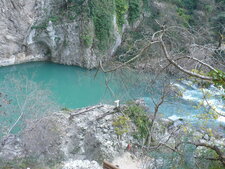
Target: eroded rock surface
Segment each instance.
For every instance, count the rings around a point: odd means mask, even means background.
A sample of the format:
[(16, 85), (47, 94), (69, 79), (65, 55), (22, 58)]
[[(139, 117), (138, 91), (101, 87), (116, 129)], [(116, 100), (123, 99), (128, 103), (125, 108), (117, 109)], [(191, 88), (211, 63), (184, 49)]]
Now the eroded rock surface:
[(27, 1), (23, 0), (1, 0), (0, 3), (0, 39), (0, 66), (8, 65), (18, 63), (29, 60), (34, 59), (35, 59), (30, 53), (26, 53), (26, 38), (29, 34), (31, 25), (33, 24), (38, 14), (37, 8), (38, 2), (38, 0), (31, 0)]
[(0, 146), (0, 159), (11, 160), (17, 158), (28, 157), (32, 156), (41, 160), (50, 160), (67, 161), (71, 159), (95, 161), (101, 163), (105, 160), (110, 160), (124, 152), (128, 143), (132, 138), (129, 136), (125, 136), (119, 140), (116, 135), (112, 124), (114, 120), (120, 113), (117, 112), (114, 106), (104, 105), (99, 105), (90, 107), (70, 112), (66, 111), (55, 113), (48, 117), (45, 117), (39, 120), (32, 122), (29, 127), (24, 130), (19, 137), (14, 136), (10, 136), (4, 140)]
[[(4, 66), (33, 61), (48, 60), (63, 64), (72, 65), (76, 65), (90, 69), (99, 66), (99, 60), (104, 61), (109, 60), (121, 43), (122, 36), (122, 32), (119, 31), (116, 20), (116, 16), (112, 16), (111, 22), (113, 27), (111, 32), (112, 36), (110, 45), (103, 51), (99, 50), (94, 43), (96, 40), (95, 30), (92, 17), (83, 18), (80, 12), (76, 17), (72, 18), (68, 17), (64, 17), (66, 10), (66, 5), (67, 1), (61, 0), (8, 0), (10, 1), (0, 0), (0, 66)], [(85, 39), (88, 44), (85, 44)]]
[(26, 152), (25, 151), (24, 147), (21, 141), (17, 136), (13, 135), (10, 135), (2, 139), (0, 147), (0, 159), (9, 160), (11, 160), (15, 158), (21, 158), (25, 157)]
[[(142, 140), (137, 140), (133, 138), (131, 133), (124, 134), (120, 140), (116, 134), (113, 123), (118, 117), (122, 115), (115, 106), (107, 105), (98, 105), (71, 111), (64, 111), (58, 112), (29, 123), (28, 127), (18, 136), (10, 135), (1, 140), (0, 147), (0, 161), (11, 161), (15, 159), (23, 159), (32, 157), (38, 160), (38, 163), (49, 162), (56, 162), (61, 164), (61, 168), (70, 169), (85, 169), (91, 166), (97, 169), (102, 164), (103, 160), (112, 161), (114, 160), (113, 164), (121, 166), (127, 166), (126, 161), (133, 162), (137, 168), (143, 164), (144, 164), (146, 168), (155, 168), (155, 166), (163, 166), (163, 159), (160, 157), (143, 156)], [(194, 143), (206, 143), (210, 145), (215, 145), (219, 147), (224, 151), (224, 137), (220, 138), (216, 138), (208, 135), (202, 131), (197, 131), (185, 125), (185, 122), (179, 119), (174, 121), (169, 119), (157, 118), (155, 122), (154, 131), (153, 130), (154, 141), (160, 144), (165, 142), (169, 147), (176, 147), (177, 143), (185, 138)], [(200, 155), (206, 151), (206, 148), (197, 148), (196, 153)], [(130, 154), (125, 153), (127, 150), (128, 144), (131, 144)], [(129, 130), (135, 131), (135, 125)], [(136, 103), (144, 106), (142, 102), (139, 101)], [(135, 160), (135, 156), (140, 158)], [(189, 137), (190, 133), (193, 137)]]
[(102, 169), (96, 161), (80, 160), (73, 160), (75, 161), (71, 161), (65, 162), (65, 163), (63, 167), (63, 169), (91, 169), (89, 168), (94, 169)]

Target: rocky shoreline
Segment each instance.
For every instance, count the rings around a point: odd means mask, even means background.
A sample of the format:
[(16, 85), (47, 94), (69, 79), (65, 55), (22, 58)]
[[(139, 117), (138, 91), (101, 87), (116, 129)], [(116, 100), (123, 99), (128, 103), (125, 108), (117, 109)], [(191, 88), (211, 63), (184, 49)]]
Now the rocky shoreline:
[(114, 131), (112, 123), (116, 116), (120, 115), (115, 106), (105, 105), (98, 105), (96, 106), (80, 109), (73, 111), (63, 111), (55, 113), (36, 121), (32, 122), (19, 136), (13, 135), (6, 136), (1, 142), (0, 147), (0, 158), (2, 161), (26, 158), (32, 156), (38, 159), (38, 161), (57, 161), (62, 161), (81, 160), (93, 161), (97, 161), (100, 165), (105, 160), (111, 161), (125, 151), (127, 145), (131, 139), (129, 135), (124, 136), (122, 139), (118, 139), (118, 138)]
[[(116, 20), (115, 14), (113, 13), (109, 22), (112, 26), (110, 33), (112, 37), (106, 37), (110, 39), (110, 45), (103, 50), (98, 49), (95, 44), (99, 41), (96, 37), (94, 22), (92, 18), (82, 18), (79, 13), (73, 19), (65, 18), (63, 15), (61, 10), (66, 10), (60, 5), (66, 5), (67, 1), (63, 2), (58, 0), (57, 1), (49, 0), (32, 0), (28, 2), (24, 1), (4, 1), (0, 0), (0, 5), (2, 10), (0, 10), (0, 27), (2, 31), (0, 33), (0, 39), (1, 43), (0, 48), (0, 66), (5, 66), (34, 61), (50, 60), (57, 63), (69, 65), (74, 65), (90, 69), (98, 67), (100, 59), (103, 62), (110, 60), (122, 42), (122, 36), (126, 29), (132, 29), (127, 20), (124, 24), (121, 32), (119, 29)], [(138, 26), (139, 19), (134, 25)], [(52, 5), (55, 3), (59, 5)], [(65, 19), (58, 19), (61, 17)], [(56, 20), (52, 19), (53, 16)]]
[[(18, 159), (35, 158), (37, 162), (42, 164), (43, 162), (57, 164), (58, 168), (71, 169), (86, 169), (91, 166), (94, 169), (99, 169), (104, 159), (111, 162), (116, 158), (122, 160), (125, 152), (127, 151), (128, 144), (139, 145), (132, 147), (131, 154), (139, 158), (138, 165), (143, 157), (142, 155), (143, 147), (139, 149), (138, 146), (142, 144), (131, 135), (132, 131), (130, 131), (119, 138), (115, 131), (115, 127), (113, 123), (117, 117), (123, 115), (116, 106), (108, 105), (98, 105), (75, 110), (68, 110), (57, 112), (30, 123), (27, 128), (18, 135), (8, 135), (1, 140), (0, 149), (0, 165), (4, 161), (13, 161)], [(184, 136), (184, 128), (181, 127), (186, 125), (179, 121), (174, 121), (167, 119), (159, 118), (155, 124), (155, 141), (158, 140), (160, 144), (169, 139), (168, 143), (172, 148), (178, 140)], [(195, 133), (194, 134), (202, 143), (216, 143), (216, 145), (225, 146), (225, 138), (215, 138), (199, 131), (188, 130)], [(149, 166), (154, 167), (154, 159), (148, 159)]]
[(26, 56), (26, 55), (22, 53), (23, 54), (19, 54), (19, 56), (13, 56), (9, 58), (1, 58), (0, 61), (0, 67), (7, 66), (11, 66), (13, 65), (25, 63), (37, 61), (48, 61), (48, 58), (44, 57), (40, 55), (36, 56), (30, 55), (31, 56)]

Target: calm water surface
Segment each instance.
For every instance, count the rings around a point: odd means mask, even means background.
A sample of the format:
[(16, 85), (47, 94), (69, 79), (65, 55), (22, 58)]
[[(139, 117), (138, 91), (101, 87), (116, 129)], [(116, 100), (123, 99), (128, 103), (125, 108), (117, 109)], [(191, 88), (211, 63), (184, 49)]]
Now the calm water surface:
[[(0, 84), (5, 83), (13, 78), (15, 79), (19, 79), (23, 76), (32, 81), (39, 84), (44, 88), (50, 90), (55, 100), (61, 107), (74, 108), (82, 107), (97, 104), (101, 102), (107, 103), (111, 103), (116, 98), (112, 96), (110, 90), (106, 87), (106, 83), (105, 79), (110, 77), (106, 76), (103, 72), (98, 72), (96, 76), (96, 70), (86, 70), (78, 67), (61, 65), (48, 62), (37, 62), (35, 63), (29, 63), (0, 68)], [(109, 86), (114, 90), (115, 94), (119, 94), (121, 91), (119, 90), (120, 84), (114, 80), (109, 82)]]
[[(143, 83), (142, 78), (143, 75), (138, 74), (134, 72), (117, 72), (112, 74), (108, 74), (95, 70), (88, 70), (73, 66), (68, 66), (56, 64), (48, 62), (37, 62), (33, 63), (29, 63), (5, 67), (0, 67), (0, 90), (3, 86), (9, 89), (3, 89), (2, 92), (6, 92), (9, 91), (8, 95), (11, 95), (12, 100), (15, 100), (15, 92), (14, 86), (9, 84), (12, 83), (12, 79), (16, 79), (21, 82), (22, 86), (25, 78), (39, 85), (40, 89), (44, 89), (50, 91), (52, 100), (61, 108), (68, 108), (70, 109), (83, 107), (103, 103), (113, 104), (115, 100), (119, 99), (125, 102), (127, 100), (141, 97), (145, 99), (150, 108), (150, 111), (153, 111), (154, 104), (153, 106), (152, 97), (156, 102), (159, 97), (160, 86), (162, 79), (158, 81), (150, 92), (146, 89), (149, 83)], [(185, 88), (183, 98), (177, 98), (169, 97), (160, 109), (159, 113), (163, 116), (173, 118), (171, 119), (181, 118), (196, 121), (196, 115), (202, 112), (204, 110), (194, 108), (202, 96), (198, 88), (189, 87), (187, 84), (177, 84), (178, 88)], [(19, 111), (12, 111), (10, 115), (6, 116), (2, 115), (5, 113), (0, 112), (0, 121), (1, 125), (6, 121), (12, 125), (19, 116)], [(219, 104), (213, 97), (215, 103)], [(221, 118), (219, 122), (224, 121)], [(147, 76), (152, 77), (148, 73)], [(19, 88), (18, 85), (16, 91)]]

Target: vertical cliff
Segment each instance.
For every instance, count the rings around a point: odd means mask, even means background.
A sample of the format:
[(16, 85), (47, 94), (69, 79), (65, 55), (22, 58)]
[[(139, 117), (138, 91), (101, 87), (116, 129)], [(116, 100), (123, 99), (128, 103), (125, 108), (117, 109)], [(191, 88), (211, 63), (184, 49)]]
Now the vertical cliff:
[(129, 1), (125, 0), (43, 0), (32, 0), (28, 1), (22, 0), (0, 0), (0, 26), (1, 30), (0, 37), (0, 65), (7, 65), (36, 60), (49, 60), (63, 64), (74, 65), (89, 68), (93, 68), (98, 66), (99, 60), (105, 61), (110, 59), (120, 44), (123, 32), (128, 28), (137, 25), (136, 22), (140, 17), (140, 8), (143, 4), (143, 0), (133, 0)]
[(29, 57), (30, 54), (25, 52), (26, 48), (26, 38), (29, 34), (31, 25), (33, 24), (35, 20), (38, 15), (37, 4), (38, 4), (37, 0), (32, 0), (28, 1), (22, 0), (0, 0), (0, 55), (0, 65), (4, 65), (13, 64), (17, 62), (19, 62), (19, 60), (27, 60), (25, 59)]

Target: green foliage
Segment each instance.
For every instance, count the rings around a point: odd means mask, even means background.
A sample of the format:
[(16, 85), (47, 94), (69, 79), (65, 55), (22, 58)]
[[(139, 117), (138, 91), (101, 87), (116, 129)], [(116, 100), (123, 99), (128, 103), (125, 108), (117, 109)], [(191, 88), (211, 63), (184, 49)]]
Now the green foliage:
[(197, 7), (198, 0), (164, 0), (177, 6), (177, 11), (178, 15), (182, 18), (184, 22), (184, 26), (187, 26), (189, 24), (193, 24), (194, 22), (194, 20), (193, 11), (198, 8)]
[(82, 30), (80, 38), (83, 45), (88, 48), (92, 46), (93, 42), (94, 35), (92, 26), (88, 23), (85, 23), (85, 21), (82, 25), (82, 29), (80, 30)]
[(58, 16), (51, 16), (48, 20), (54, 23), (58, 22), (60, 19), (60, 17)]
[(195, 9), (196, 9), (197, 5), (197, 0), (180, 0), (181, 5), (180, 3), (180, 5), (184, 8), (189, 10), (192, 11)]
[[(206, 148), (201, 148), (203, 149), (199, 149), (198, 152), (200, 155), (202, 159), (200, 160), (199, 161), (199, 165), (202, 166), (202, 169), (203, 168), (212, 169), (222, 169), (224, 168), (222, 164), (220, 164), (222, 163), (218, 161), (214, 161), (204, 160), (204, 158), (209, 158), (207, 157), (216, 158), (214, 159), (218, 158), (218, 155), (214, 150)], [(205, 166), (204, 168), (203, 166)]]
[[(206, 123), (210, 120), (219, 118), (218, 117), (218, 114), (216, 114), (213, 108), (209, 110), (205, 113), (203, 113), (196, 115), (196, 117), (205, 121), (205, 123)], [(198, 108), (197, 106), (196, 108)], [(201, 108), (200, 106), (199, 108)]]
[(120, 116), (115, 120), (114, 120), (113, 124), (115, 132), (117, 135), (121, 136), (129, 131), (129, 127), (130, 129), (129, 123), (130, 119), (126, 116)]
[(83, 6), (83, 4), (85, 0), (68, 0), (68, 2), (63, 6), (67, 6), (63, 8), (61, 8), (62, 10), (60, 14), (63, 15), (70, 20), (74, 20), (76, 17), (74, 16), (79, 15), (80, 15), (84, 12), (85, 8), (85, 6)]
[(209, 163), (209, 169), (224, 169), (224, 167), (220, 162), (216, 161), (213, 161)]
[(220, 70), (217, 70), (217, 72), (213, 71), (209, 72), (209, 74), (207, 74), (213, 78), (213, 81), (216, 86), (221, 86), (225, 87), (225, 72)]
[(126, 0), (115, 0), (116, 6), (116, 10), (117, 22), (118, 28), (119, 26), (120, 30), (125, 22), (124, 14), (125, 15), (127, 13), (128, 9), (128, 1)]
[(95, 34), (98, 41), (96, 42), (99, 49), (104, 51), (105, 50), (110, 46), (113, 39), (113, 34), (112, 36), (113, 28), (113, 16), (115, 9), (115, 5), (114, 1), (110, 0), (92, 0), (90, 1), (89, 2), (90, 14), (93, 19), (95, 28)]
[(213, 7), (211, 5), (207, 5), (204, 7), (207, 12), (210, 13), (213, 11)]
[[(87, 19), (89, 20), (93, 20), (94, 26), (94, 34), (90, 34), (88, 30), (82, 33), (80, 37), (84, 45), (88, 47), (92, 46), (94, 40), (94, 45), (101, 51), (106, 51), (113, 43), (115, 41), (113, 31), (114, 33), (114, 27), (113, 23), (115, 14), (116, 16), (116, 22), (121, 32), (122, 27), (125, 22), (125, 14), (128, 14), (128, 19), (130, 23), (132, 23), (139, 18), (141, 11), (141, 6), (142, 2), (147, 0), (92, 0), (87, 3), (83, 0), (69, 0), (62, 3), (55, 2), (54, 7), (47, 19), (46, 19), (39, 25), (31, 27), (34, 29), (39, 29), (43, 30), (46, 29), (49, 21), (52, 21), (52, 23), (57, 24), (64, 22), (73, 21), (79, 16), (81, 16), (82, 21)], [(49, 11), (46, 9), (46, 13)], [(93, 38), (95, 34), (95, 39)]]
[(182, 18), (184, 22), (184, 26), (187, 26), (187, 23), (188, 25), (191, 19), (191, 15), (189, 15), (187, 14), (187, 10), (186, 10), (183, 8), (177, 8), (177, 12), (180, 17)]
[(41, 24), (36, 26), (32, 26), (31, 29), (36, 29), (43, 30), (47, 28), (47, 23), (43, 23)]
[(91, 47), (93, 41), (93, 37), (90, 35), (82, 35), (81, 38), (83, 42), (86, 47)]
[(32, 25), (31, 29), (34, 29), (45, 30), (47, 27), (50, 20), (51, 22), (56, 24), (56, 23), (60, 22), (61, 18), (61, 17), (57, 15), (53, 15), (51, 16), (48, 18), (47, 18), (40, 23), (39, 25), (33, 26)]
[(134, 136), (139, 139), (142, 138), (147, 138), (147, 137), (149, 133), (149, 127), (151, 123), (148, 117), (147, 113), (144, 109), (144, 108), (135, 104), (131, 103), (124, 112), (125, 114), (129, 116), (129, 117), (136, 126), (137, 128), (137, 132), (134, 133)]
[(141, 0), (129, 0), (128, 16), (128, 19), (129, 23), (133, 24), (132, 23), (134, 22), (140, 17), (141, 13)]

